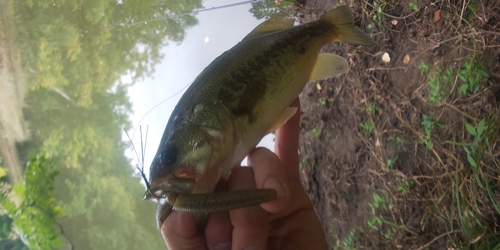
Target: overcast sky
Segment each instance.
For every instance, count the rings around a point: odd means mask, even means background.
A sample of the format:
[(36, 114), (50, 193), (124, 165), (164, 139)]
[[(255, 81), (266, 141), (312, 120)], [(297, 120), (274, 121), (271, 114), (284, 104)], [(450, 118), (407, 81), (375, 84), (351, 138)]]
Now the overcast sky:
[[(218, 56), (236, 44), (256, 26), (260, 23), (249, 11), (251, 3), (217, 10), (212, 10), (200, 13), (196, 16), (199, 21), (198, 25), (187, 30), (185, 39), (180, 45), (171, 44), (160, 51), (165, 55), (163, 61), (156, 65), (155, 72), (153, 76), (142, 81), (129, 88), (129, 95), (132, 101), (134, 113), (131, 119), (135, 128), (142, 124), (143, 130), (149, 125), (148, 139), (145, 158), (145, 169), (148, 176), (150, 164), (160, 142), (161, 137), (172, 111), (187, 87), (206, 66)], [(203, 7), (208, 8), (244, 1), (242, 0), (204, 0)], [(270, 148), (273, 148), (273, 136), (268, 136), (261, 144)], [(136, 148), (140, 151), (140, 137), (138, 128), (133, 139)], [(140, 119), (152, 108), (169, 97), (170, 99), (154, 109), (139, 123)], [(205, 42), (206, 37), (210, 38), (209, 43)], [(128, 132), (132, 136), (133, 131)]]

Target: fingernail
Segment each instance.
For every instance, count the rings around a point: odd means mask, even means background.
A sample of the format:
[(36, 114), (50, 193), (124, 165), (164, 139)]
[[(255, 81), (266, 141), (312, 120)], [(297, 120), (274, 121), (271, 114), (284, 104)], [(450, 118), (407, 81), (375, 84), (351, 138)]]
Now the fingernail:
[(231, 243), (229, 242), (223, 242), (225, 243), (220, 243), (216, 245), (214, 249), (217, 250), (230, 250), (231, 248)]
[(279, 179), (275, 177), (271, 177), (267, 179), (266, 180), (263, 185), (263, 188), (268, 189), (274, 189), (278, 192), (277, 193), (278, 198), (286, 196), (286, 191), (283, 185)]

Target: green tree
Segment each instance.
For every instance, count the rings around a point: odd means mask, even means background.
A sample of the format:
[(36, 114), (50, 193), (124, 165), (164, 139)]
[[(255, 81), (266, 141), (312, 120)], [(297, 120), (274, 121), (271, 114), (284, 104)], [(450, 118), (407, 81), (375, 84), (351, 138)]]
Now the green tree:
[[(27, 165), (23, 181), (16, 183), (11, 189), (10, 185), (4, 182), (0, 183), (0, 207), (6, 214), (8, 218), (2, 217), (2, 228), (0, 235), (7, 235), (7, 239), (2, 237), (2, 244), (22, 248), (21, 242), (15, 242), (18, 238), (22, 239), (25, 245), (32, 249), (49, 249), (58, 247), (62, 245), (61, 236), (58, 230), (55, 218), (64, 215), (61, 207), (57, 206), (53, 194), (54, 187), (53, 182), (57, 173), (54, 168), (54, 164), (52, 160), (42, 155), (32, 156)], [(14, 232), (18, 235), (10, 236)], [(12, 238), (10, 243), (8, 238)], [(10, 233), (6, 234), (9, 229)]]
[(182, 1), (104, 0), (57, 0), (21, 1), (14, 1), (17, 28), (17, 43), (22, 47), (20, 50), (30, 72), (32, 72), (30, 85), (32, 89), (46, 88), (62, 93), (79, 105), (90, 106), (94, 94), (103, 92), (113, 87), (121, 75), (128, 74), (135, 80), (153, 73), (153, 67), (161, 58), (159, 50), (170, 41), (179, 42), (184, 38), (186, 29), (196, 24), (198, 20), (191, 15), (178, 15), (201, 7), (201, 0)]
[[(155, 204), (141, 200), (145, 189), (140, 183), (139, 177), (123, 153), (130, 146), (122, 140), (122, 131), (130, 129), (129, 115), (131, 111), (131, 104), (126, 94), (128, 86), (137, 80), (152, 73), (153, 67), (162, 58), (160, 48), (170, 42), (181, 42), (185, 35), (185, 30), (198, 22), (193, 15), (185, 14), (201, 7), (201, 0), (151, 0), (147, 1), (141, 0), (15, 0), (13, 4), (16, 16), (16, 42), (22, 54), (23, 63), (30, 75), (27, 80), (31, 90), (26, 99), (27, 107), (24, 113), (29, 122), (32, 136), (31, 141), (23, 144), (21, 154), (26, 156), (31, 152), (44, 152), (53, 162), (59, 174), (54, 180), (55, 204), (66, 213), (57, 219), (63, 230), (65, 238), (77, 249), (160, 249), (165, 247), (154, 221)], [(38, 238), (45, 235), (31, 230), (22, 237)], [(131, 77), (132, 83), (123, 83), (119, 80), (124, 74)], [(28, 167), (24, 173), (36, 175), (37, 171)], [(8, 199), (2, 199), (8, 207)], [(8, 225), (9, 221), (5, 220), (2, 225)]]
[(293, 8), (295, 1), (289, 0), (280, 1), (272, 0), (262, 0), (264, 1), (259, 1), (252, 3), (252, 7), (249, 11), (258, 19), (267, 19), (275, 17), (284, 17), (289, 16)]
[(55, 199), (65, 212), (65, 216), (58, 219), (66, 237), (76, 249), (140, 249), (144, 248), (155, 249), (165, 248), (154, 220), (155, 203), (142, 200), (145, 188), (140, 184), (140, 179), (130, 164), (130, 160), (124, 156), (124, 152), (130, 145), (122, 140), (122, 131), (130, 128), (129, 116), (131, 105), (126, 94), (127, 85), (119, 84), (111, 91), (95, 94), (91, 105), (84, 107), (74, 104), (55, 92), (45, 89), (34, 90), (28, 95), (29, 107), (25, 113), (32, 126), (32, 144), (28, 147), (29, 151), (42, 150), (57, 160), (58, 176), (55, 180)]

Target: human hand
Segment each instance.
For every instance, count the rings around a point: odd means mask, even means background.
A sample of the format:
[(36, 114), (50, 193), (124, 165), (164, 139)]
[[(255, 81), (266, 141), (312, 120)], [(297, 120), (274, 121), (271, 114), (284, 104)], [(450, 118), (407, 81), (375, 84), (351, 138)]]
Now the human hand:
[[(221, 181), (215, 191), (262, 188), (272, 188), (277, 190), (279, 199), (256, 206), (228, 211), (211, 213), (208, 217), (204, 232), (198, 232), (192, 214), (174, 211), (169, 216), (161, 227), (162, 234), (169, 249), (175, 250), (180, 249), (326, 249), (327, 245), (321, 224), (306, 193), (300, 182), (298, 152), (300, 110), (283, 126), (276, 131), (275, 154), (264, 148), (253, 149), (248, 158), (250, 167), (234, 168), (227, 182)], [(297, 100), (292, 106), (298, 106)]]

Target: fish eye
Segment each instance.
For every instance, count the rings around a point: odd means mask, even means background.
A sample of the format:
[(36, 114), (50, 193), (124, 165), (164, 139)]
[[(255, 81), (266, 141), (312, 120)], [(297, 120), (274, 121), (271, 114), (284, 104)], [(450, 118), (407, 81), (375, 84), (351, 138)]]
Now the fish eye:
[(175, 145), (171, 144), (169, 145), (166, 146), (166, 147), (161, 153), (159, 157), (162, 164), (166, 165), (170, 165), (175, 163), (177, 161), (178, 149)]

